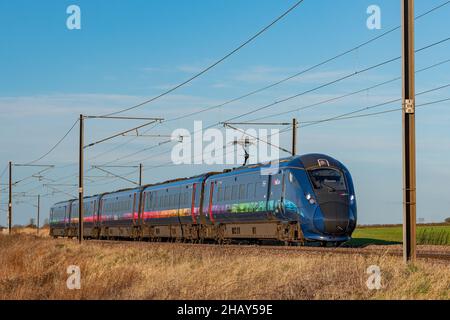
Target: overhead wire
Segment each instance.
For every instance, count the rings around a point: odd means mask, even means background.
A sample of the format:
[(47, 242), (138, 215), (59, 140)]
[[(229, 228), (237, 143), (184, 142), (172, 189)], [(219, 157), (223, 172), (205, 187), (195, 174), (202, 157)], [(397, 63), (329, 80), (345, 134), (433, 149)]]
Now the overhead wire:
[(183, 86), (191, 82), (197, 78), (204, 74), (246, 46), (265, 32), (299, 6), (304, 0), (298, 1), (269, 24), (259, 31), (254, 35), (227, 54), (207, 67), (188, 79), (164, 92), (150, 99), (144, 101), (136, 105), (114, 112), (110, 113), (104, 116), (109, 116), (118, 114), (126, 112), (135, 109), (152, 102), (173, 92)]

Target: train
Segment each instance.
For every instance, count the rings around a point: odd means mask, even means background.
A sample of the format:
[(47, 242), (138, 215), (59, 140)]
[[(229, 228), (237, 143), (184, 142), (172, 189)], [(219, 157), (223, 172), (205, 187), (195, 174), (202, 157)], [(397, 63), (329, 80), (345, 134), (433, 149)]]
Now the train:
[[(219, 172), (210, 172), (192, 177), (177, 179), (85, 197), (83, 201), (83, 234), (86, 239), (169, 241), (178, 241), (200, 243), (208, 243), (251, 242), (249, 243), (279, 242), (288, 245), (301, 245), (309, 243), (337, 246), (349, 240), (357, 224), (357, 208), (354, 186), (350, 173), (342, 163), (328, 155), (320, 154), (307, 154), (277, 160), (277, 167), (273, 168), (273, 162), (248, 165)], [(79, 199), (72, 199), (54, 204), (50, 210), (50, 235), (54, 237), (77, 237), (79, 225)]]

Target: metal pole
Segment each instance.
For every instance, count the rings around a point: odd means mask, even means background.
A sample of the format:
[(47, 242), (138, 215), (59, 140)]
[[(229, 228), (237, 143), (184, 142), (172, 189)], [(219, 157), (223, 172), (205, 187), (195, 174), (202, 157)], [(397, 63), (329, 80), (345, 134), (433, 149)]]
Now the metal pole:
[(142, 177), (143, 167), (142, 163), (140, 164), (139, 165), (139, 186), (142, 186)]
[(292, 123), (292, 156), (295, 156), (297, 152), (296, 152), (297, 134), (297, 122), (296, 118), (293, 118)]
[(11, 236), (12, 230), (12, 163), (10, 160), (9, 165), (9, 192), (8, 211), (8, 227), (9, 233)]
[(80, 245), (83, 240), (83, 208), (83, 182), (84, 160), (84, 122), (84, 118), (82, 114), (80, 114), (80, 120), (79, 118), (80, 123), (79, 152), (79, 203), (78, 207), (79, 211), (79, 217), (78, 228), (79, 234), (78, 236), (79, 240)]
[(415, 141), (415, 84), (414, 25), (414, 0), (402, 0), (402, 71), (403, 83), (402, 94), (403, 98), (402, 113), (403, 137), (403, 256), (406, 263), (415, 261), (416, 255), (416, 184)]
[(39, 235), (40, 219), (40, 195), (38, 195), (37, 198), (37, 235)]

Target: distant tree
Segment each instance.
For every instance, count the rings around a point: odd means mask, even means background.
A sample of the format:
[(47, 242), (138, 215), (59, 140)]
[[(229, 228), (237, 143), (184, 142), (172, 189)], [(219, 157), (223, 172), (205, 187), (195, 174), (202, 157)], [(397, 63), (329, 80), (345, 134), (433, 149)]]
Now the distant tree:
[(445, 219), (446, 224), (447, 223), (450, 223), (450, 217), (449, 217)]

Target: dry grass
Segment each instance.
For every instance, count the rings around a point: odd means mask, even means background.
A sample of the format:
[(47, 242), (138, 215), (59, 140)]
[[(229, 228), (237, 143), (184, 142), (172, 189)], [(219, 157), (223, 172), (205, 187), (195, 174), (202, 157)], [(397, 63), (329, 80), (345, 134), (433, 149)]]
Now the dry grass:
[[(37, 235), (37, 229), (35, 228), (18, 226), (14, 226), (12, 229), (12, 233), (16, 235), (16, 234), (20, 234)], [(49, 227), (41, 227), (39, 230), (39, 237), (50, 237), (49, 234)], [(0, 234), (7, 235), (9, 234), (8, 228), (3, 228), (5, 229), (0, 230)]]
[[(220, 246), (204, 247), (162, 243), (112, 243), (86, 242), (81, 247), (73, 240), (55, 240), (23, 234), (10, 236), (0, 235), (0, 299), (450, 299), (450, 271), (449, 264), (420, 260), (415, 267), (404, 267), (400, 258), (384, 255), (364, 256), (303, 254), (279, 253), (252, 248), (232, 249)], [(79, 265), (82, 273), (82, 290), (68, 290), (66, 286), (66, 268), (70, 265)], [(380, 265), (382, 273), (382, 290), (368, 290), (366, 284), (367, 277), (366, 270), (372, 264)]]

